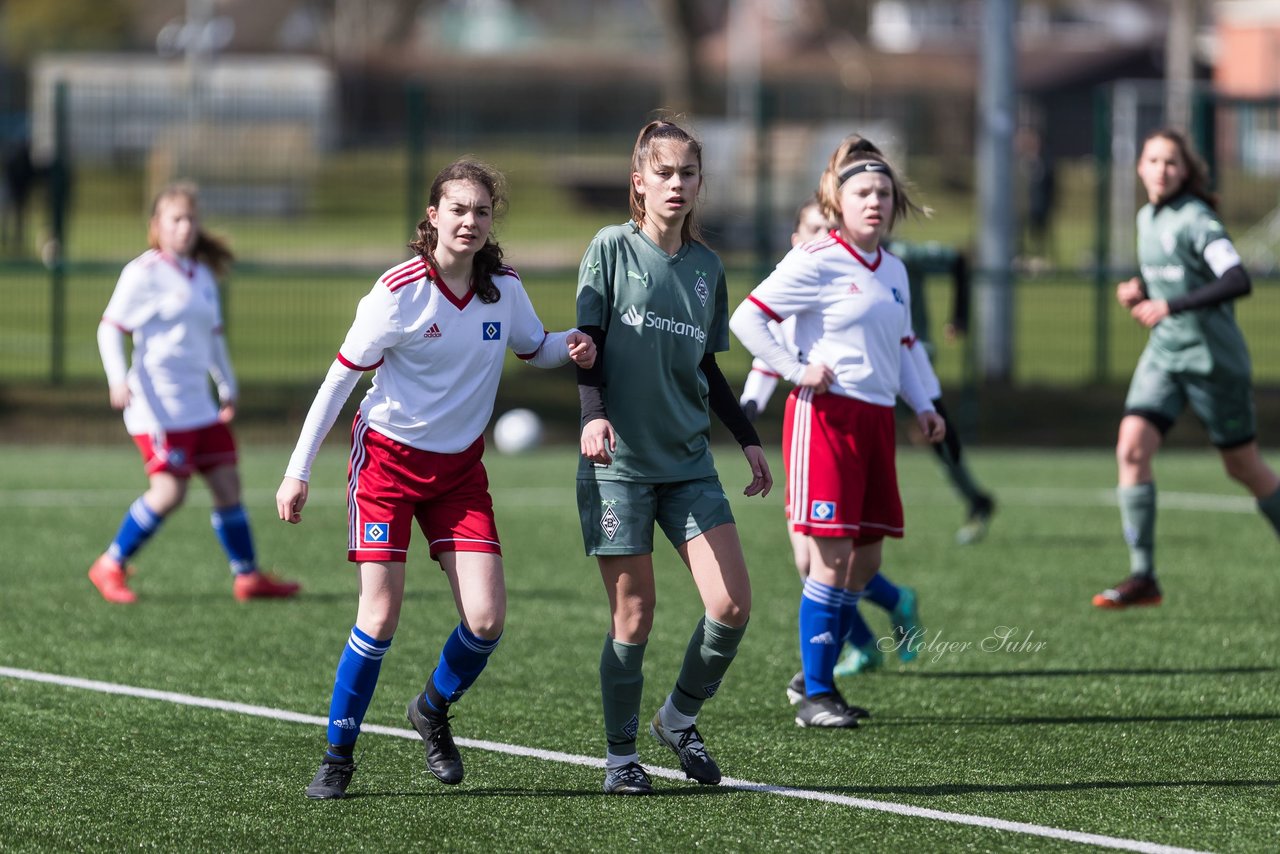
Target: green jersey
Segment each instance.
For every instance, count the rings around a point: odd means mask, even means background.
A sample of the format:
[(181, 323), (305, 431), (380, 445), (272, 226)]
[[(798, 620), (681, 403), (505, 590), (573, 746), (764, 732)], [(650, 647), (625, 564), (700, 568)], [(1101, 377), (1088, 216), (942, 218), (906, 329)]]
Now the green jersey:
[(685, 243), (675, 255), (668, 255), (633, 222), (604, 228), (592, 240), (581, 263), (577, 296), (577, 326), (599, 326), (606, 331), (603, 359), (605, 406), (618, 441), (612, 465), (600, 468), (582, 458), (578, 478), (660, 483), (691, 480), (716, 475), (710, 451), (710, 416), (707, 381), (698, 367), (705, 354), (728, 350), (728, 295), (723, 267), (717, 255), (699, 242)]
[[(1170, 300), (1187, 294), (1212, 282), (1218, 278), (1205, 259), (1205, 249), (1216, 241), (1229, 239), (1221, 222), (1210, 207), (1195, 196), (1183, 195), (1165, 204), (1144, 206), (1137, 215), (1138, 257), (1148, 296), (1153, 299)], [(1200, 375), (1248, 376), (1251, 368), (1246, 342), (1235, 320), (1233, 301), (1226, 301), (1215, 305), (1170, 314), (1152, 329), (1146, 351), (1154, 365), (1169, 372), (1183, 372)]]

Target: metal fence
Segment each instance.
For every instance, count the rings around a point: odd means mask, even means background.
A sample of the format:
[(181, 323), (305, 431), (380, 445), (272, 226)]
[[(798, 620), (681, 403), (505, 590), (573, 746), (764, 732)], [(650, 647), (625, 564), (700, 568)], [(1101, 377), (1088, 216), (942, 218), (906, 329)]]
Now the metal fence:
[[(196, 88), (142, 77), (64, 85), (60, 121), (56, 86), (33, 98), (36, 168), (45, 178), (28, 209), (23, 239), (0, 250), (0, 384), (100, 381), (93, 331), (121, 266), (145, 248), (146, 206), (157, 186), (178, 177), (201, 183), (206, 227), (228, 234), (240, 260), (225, 291), (234, 362), (244, 382), (311, 383), (331, 358), (358, 299), (381, 271), (403, 259), (433, 171), (460, 154), (475, 154), (497, 165), (509, 179), (510, 207), (497, 232), (510, 261), (523, 273), (549, 326), (571, 323), (576, 262), (597, 228), (626, 217), (627, 158), (644, 110), (629, 124), (567, 119), (560, 103), (554, 123), (535, 132), (464, 120), (411, 85), (403, 90), (398, 133), (363, 134), (340, 123), (323, 79), (302, 75), (306, 110), (288, 93), (256, 89), (240, 104), (237, 83)], [(706, 187), (703, 210), (709, 241), (728, 262), (735, 299), (741, 298), (784, 252), (793, 209), (809, 192), (839, 137), (857, 129), (893, 151), (935, 216), (903, 226), (903, 238), (939, 240), (965, 249), (974, 242), (972, 170), (970, 111), (922, 95), (917, 99), (766, 99), (753, 117), (694, 117), (690, 122), (705, 144)], [(1148, 118), (1144, 98), (1121, 88), (1099, 99), (1099, 124), (1110, 131), (1100, 151), (1053, 159), (1057, 190), (1045, 242), (1022, 248), (1015, 270), (1015, 383), (1069, 386), (1124, 382), (1145, 336), (1113, 303), (1112, 286), (1133, 265), (1117, 247), (1137, 199), (1118, 178), (1131, 173), (1132, 136)], [(1276, 103), (1205, 98), (1199, 101), (1196, 138), (1210, 142), (1227, 226), (1256, 267), (1257, 292), (1238, 307), (1261, 383), (1280, 383), (1280, 297), (1275, 290), (1275, 248), (1280, 227), (1280, 111)], [(946, 282), (930, 280), (926, 293), (937, 328), (939, 373), (949, 385), (973, 381), (965, 342), (947, 342), (940, 328), (950, 297)], [(731, 353), (726, 368), (745, 374), (745, 357)], [(50, 165), (60, 165), (66, 186), (58, 189)]]

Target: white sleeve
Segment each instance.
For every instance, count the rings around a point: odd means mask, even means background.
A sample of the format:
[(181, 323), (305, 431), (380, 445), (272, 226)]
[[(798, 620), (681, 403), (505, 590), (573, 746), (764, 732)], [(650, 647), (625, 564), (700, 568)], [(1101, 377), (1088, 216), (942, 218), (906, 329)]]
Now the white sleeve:
[(100, 356), (109, 384), (114, 387), (127, 381), (128, 368), (124, 343), (124, 334), (118, 326), (104, 317), (97, 328), (97, 339)]
[(209, 372), (215, 383), (220, 403), (225, 404), (233, 402), (238, 398), (238, 384), (230, 360), (228, 349), (225, 338), (220, 332), (213, 336), (212, 347), (212, 354), (213, 360)]
[(305, 420), (297, 443), (285, 471), (285, 476), (306, 482), (310, 480), (311, 467), (323, 441), (335, 422), (342, 407), (355, 387), (362, 372), (348, 368), (340, 360), (335, 360), (321, 385)]
[(778, 375), (762, 360), (754, 358), (751, 370), (746, 378), (739, 404), (744, 406), (749, 402), (755, 402), (757, 413), (763, 413), (778, 383)]
[[(556, 367), (568, 360), (567, 345), (563, 347), (564, 360), (553, 364), (549, 363), (546, 358), (538, 359), (549, 346), (551, 352), (560, 352), (551, 340), (518, 276), (513, 271), (505, 275), (501, 289), (502, 297), (513, 302), (509, 313), (510, 330), (507, 336), (508, 346), (519, 357), (540, 367)], [(559, 337), (554, 343), (563, 345), (566, 332), (558, 333)], [(495, 285), (500, 277), (495, 276)]]
[(156, 309), (156, 301), (152, 299), (151, 276), (149, 268), (136, 261), (129, 264), (123, 269), (103, 314), (103, 318), (119, 327), (122, 331), (131, 332), (137, 329), (153, 317)]
[(924, 391), (931, 401), (941, 397), (941, 387), (940, 382), (932, 365), (926, 348), (922, 342), (915, 340), (909, 348), (912, 355), (916, 370)]
[(351, 369), (360, 372), (373, 369), (381, 364), (385, 350), (395, 346), (403, 335), (398, 300), (388, 287), (378, 281), (373, 288), (358, 304), (355, 318), (339, 351), (339, 357), (346, 362)]
[(1221, 277), (1226, 271), (1243, 263), (1230, 238), (1222, 237), (1208, 244), (1202, 256), (1216, 277)]
[(525, 359), (528, 364), (541, 368), (555, 368), (566, 364), (569, 360), (567, 337), (570, 333), (579, 331), (575, 328), (561, 332), (545, 333), (541, 344), (533, 354)]
[(776, 339), (770, 329), (770, 318), (759, 304), (748, 298), (736, 310), (730, 320), (730, 328), (746, 348), (755, 357), (762, 360), (771, 367), (783, 378), (793, 383), (798, 382), (804, 371), (804, 365)]
[(917, 370), (915, 360), (911, 353), (908, 345), (904, 342), (900, 347), (900, 361), (899, 394), (917, 414), (935, 411), (932, 400), (927, 394)]

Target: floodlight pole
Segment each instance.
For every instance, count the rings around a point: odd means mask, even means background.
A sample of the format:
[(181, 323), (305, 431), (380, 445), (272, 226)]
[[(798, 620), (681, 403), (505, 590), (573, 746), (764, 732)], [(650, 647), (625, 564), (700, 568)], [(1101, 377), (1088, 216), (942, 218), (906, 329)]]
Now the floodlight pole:
[(978, 300), (980, 374), (985, 380), (1004, 381), (1011, 379), (1013, 359), (1013, 293), (1012, 268), (1015, 235), (1013, 185), (1013, 141), (1016, 117), (1016, 51), (1014, 31), (1016, 0), (984, 0), (978, 101), (977, 176), (979, 253)]

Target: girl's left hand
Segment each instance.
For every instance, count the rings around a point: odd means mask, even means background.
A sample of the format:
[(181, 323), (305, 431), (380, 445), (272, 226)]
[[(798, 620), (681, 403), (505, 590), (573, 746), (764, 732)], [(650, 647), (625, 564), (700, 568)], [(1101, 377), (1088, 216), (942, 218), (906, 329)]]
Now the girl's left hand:
[(1148, 299), (1134, 305), (1131, 309), (1131, 316), (1147, 328), (1152, 328), (1170, 314), (1167, 301)]
[(918, 423), (925, 438), (932, 444), (937, 444), (945, 438), (947, 428), (945, 420), (936, 412), (924, 412), (917, 415)]
[(570, 332), (566, 339), (570, 359), (580, 368), (589, 369), (593, 366), (596, 358), (596, 345), (590, 336), (581, 332)]
[(223, 424), (228, 424), (234, 419), (236, 412), (236, 407), (234, 401), (223, 403), (220, 408), (218, 418), (219, 422)]
[(757, 445), (749, 445), (742, 450), (750, 465), (753, 478), (742, 494), (749, 497), (758, 494), (762, 497), (767, 496), (772, 487), (773, 481), (765, 454), (761, 446)]

